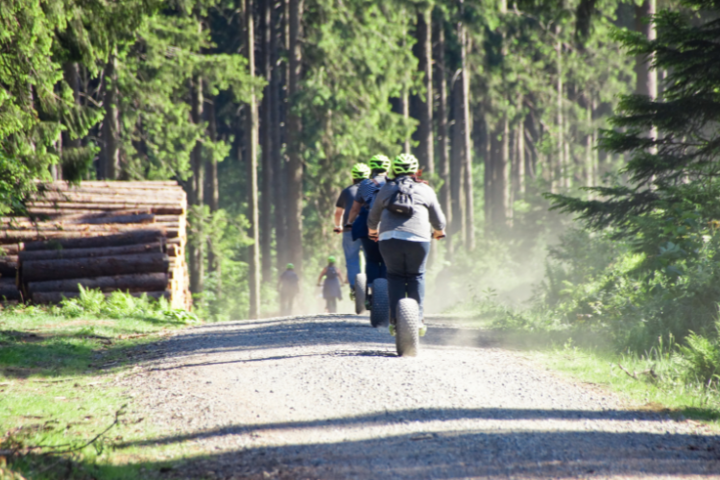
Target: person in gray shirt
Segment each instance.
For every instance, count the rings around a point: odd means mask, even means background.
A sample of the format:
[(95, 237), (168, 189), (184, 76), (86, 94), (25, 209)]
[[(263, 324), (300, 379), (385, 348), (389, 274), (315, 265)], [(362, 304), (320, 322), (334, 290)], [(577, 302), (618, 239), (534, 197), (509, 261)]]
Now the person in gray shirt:
[[(432, 238), (439, 239), (445, 236), (446, 219), (433, 189), (425, 182), (417, 179), (418, 161), (412, 154), (401, 154), (393, 160), (390, 172), (396, 177), (384, 185), (378, 193), (368, 217), (369, 236), (379, 242), (379, 247), (387, 268), (387, 275), (390, 305), (390, 331), (394, 336), (397, 304), (401, 298), (409, 297), (417, 301), (421, 318), (423, 318), (424, 280), (427, 259)], [(423, 321), (420, 331), (421, 336), (425, 334), (426, 328)]]

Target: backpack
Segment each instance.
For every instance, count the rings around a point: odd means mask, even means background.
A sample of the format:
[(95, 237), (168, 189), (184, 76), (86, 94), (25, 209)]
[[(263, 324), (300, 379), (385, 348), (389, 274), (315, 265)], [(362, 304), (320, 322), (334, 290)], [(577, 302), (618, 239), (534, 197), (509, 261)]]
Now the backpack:
[(397, 181), (398, 191), (389, 198), (385, 206), (390, 211), (399, 215), (411, 217), (414, 213), (414, 197), (413, 199), (414, 179), (407, 177), (403, 177)]
[(338, 278), (338, 274), (336, 268), (333, 266), (328, 266), (328, 267), (326, 271), (326, 277), (328, 280), (332, 280)]

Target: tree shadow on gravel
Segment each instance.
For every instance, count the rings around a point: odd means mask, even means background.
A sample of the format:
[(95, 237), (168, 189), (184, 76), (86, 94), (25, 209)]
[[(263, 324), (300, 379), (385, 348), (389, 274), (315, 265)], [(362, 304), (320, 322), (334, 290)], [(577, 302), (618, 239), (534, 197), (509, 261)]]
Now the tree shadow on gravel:
[(357, 426), (368, 427), (375, 425), (384, 426), (391, 424), (407, 424), (475, 420), (519, 421), (524, 420), (609, 421), (642, 421), (661, 422), (669, 419), (656, 413), (643, 410), (564, 410), (491, 408), (471, 409), (453, 409), (421, 408), (377, 413), (350, 417), (305, 421), (269, 423), (250, 425), (230, 425), (214, 429), (202, 430), (196, 432), (123, 443), (123, 447), (182, 443), (187, 441), (202, 440), (229, 435), (247, 434), (251, 435), (263, 431), (327, 428), (339, 429), (352, 428)]
[[(387, 352), (394, 352), (394, 338), (390, 336), (386, 328), (372, 328), (366, 318), (352, 315), (326, 315), (297, 319), (280, 318), (276, 319), (210, 324), (189, 329), (173, 337), (163, 344), (167, 357), (200, 354), (206, 355), (236, 350), (249, 351), (279, 348), (321, 345), (325, 346), (355, 344), (368, 346), (367, 354), (358, 349), (357, 355), (373, 355), (388, 356)], [(482, 330), (453, 328), (445, 326), (435, 327), (431, 326), (428, 335), (422, 339), (422, 344), (428, 347), (437, 347), (441, 346), (483, 348), (496, 347), (496, 342), (490, 333)], [(381, 345), (389, 349), (385, 351), (374, 348)]]
[[(443, 479), (475, 477), (512, 476), (540, 478), (597, 475), (623, 476), (627, 475), (660, 476), (683, 475), (715, 476), (720, 469), (720, 437), (677, 434), (631, 433), (624, 432), (544, 431), (493, 432), (463, 430), (415, 433), (354, 441), (263, 447), (251, 447), (197, 458), (177, 467), (164, 467), (164, 478), (208, 478), (208, 472), (213, 472), (212, 478), (274, 478), (285, 479), (308, 478), (424, 478)], [(193, 436), (175, 438), (177, 442), (204, 438), (201, 431)], [(272, 433), (261, 432), (253, 436), (260, 439)], [(239, 433), (227, 432), (223, 435), (235, 435)], [(154, 443), (166, 441), (158, 437)]]

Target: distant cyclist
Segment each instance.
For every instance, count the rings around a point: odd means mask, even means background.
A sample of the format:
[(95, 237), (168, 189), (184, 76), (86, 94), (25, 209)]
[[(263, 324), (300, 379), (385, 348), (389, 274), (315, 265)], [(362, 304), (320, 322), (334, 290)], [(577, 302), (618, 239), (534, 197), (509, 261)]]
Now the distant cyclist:
[(359, 186), (358, 184), (369, 177), (371, 172), (370, 167), (362, 163), (357, 163), (353, 167), (351, 172), (353, 183), (342, 191), (336, 203), (336, 209), (334, 217), (334, 233), (342, 233), (343, 237), (342, 241), (351, 296), (354, 297), (354, 287), (356, 275), (360, 273), (360, 252), (362, 243), (361, 239), (353, 239), (352, 232), (352, 228), (348, 223), (348, 218), (354, 202)]
[(294, 298), (299, 294), (299, 280), (298, 276), (294, 270), (294, 266), (292, 263), (288, 263), (285, 270), (281, 275), (278, 282), (278, 290), (280, 298), (281, 310), (281, 315), (287, 316), (292, 314)]
[(333, 255), (328, 258), (328, 265), (323, 269), (318, 278), (318, 285), (320, 285), (324, 276), (326, 278), (322, 284), (323, 288), (323, 297), (326, 301), (326, 311), (329, 313), (336, 313), (337, 309), (337, 301), (342, 299), (341, 284), (343, 280), (342, 274), (335, 265), (336, 259)]
[[(434, 191), (428, 184), (417, 177), (418, 161), (412, 154), (402, 154), (393, 159), (391, 168), (394, 179), (387, 182), (378, 193), (368, 218), (369, 237), (379, 240), (379, 248), (387, 266), (387, 275), (390, 305), (390, 333), (395, 335), (396, 308), (400, 299), (408, 297), (417, 301), (421, 320), (423, 316), (423, 304), (425, 289), (424, 281), (426, 264), (432, 238), (439, 239), (445, 237), (446, 220)], [(423, 321), (420, 331), (421, 336), (425, 334), (426, 328)]]
[(367, 215), (372, 207), (377, 194), (386, 182), (388, 172), (391, 162), (387, 156), (378, 154), (372, 157), (368, 163), (371, 170), (371, 176), (359, 184), (354, 203), (349, 215), (348, 222), (352, 224), (352, 237), (361, 239), (366, 261), (367, 286), (371, 285), (376, 278), (385, 278), (386, 270), (384, 261), (376, 242), (368, 238)]

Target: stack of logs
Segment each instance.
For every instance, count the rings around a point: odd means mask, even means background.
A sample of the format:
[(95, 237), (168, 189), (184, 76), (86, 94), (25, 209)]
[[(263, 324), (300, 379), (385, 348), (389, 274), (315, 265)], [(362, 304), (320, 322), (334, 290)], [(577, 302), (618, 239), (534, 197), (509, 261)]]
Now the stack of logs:
[(63, 182), (38, 184), (38, 192), (27, 203), (28, 217), (0, 217), (0, 300), (29, 300), (38, 304), (59, 302), (63, 297), (69, 298), (79, 295), (80, 287), (98, 289), (109, 295), (113, 291), (126, 291), (137, 296), (144, 294), (155, 298), (166, 297), (175, 308), (189, 308), (191, 300), (188, 290), (188, 272), (184, 257), (186, 238), (186, 194), (176, 182), (162, 181), (121, 182), (86, 181), (77, 187)]

